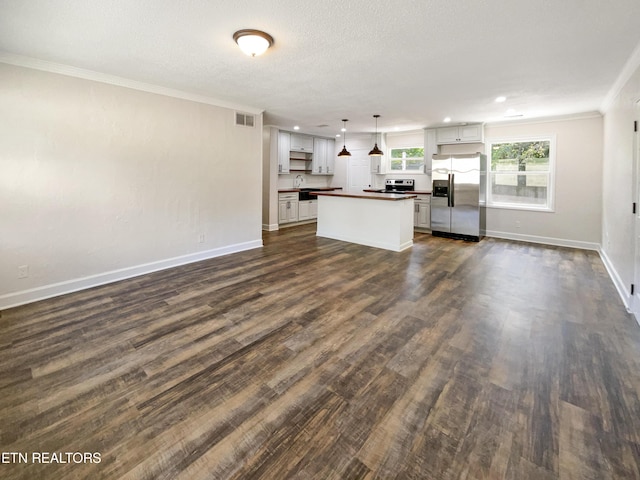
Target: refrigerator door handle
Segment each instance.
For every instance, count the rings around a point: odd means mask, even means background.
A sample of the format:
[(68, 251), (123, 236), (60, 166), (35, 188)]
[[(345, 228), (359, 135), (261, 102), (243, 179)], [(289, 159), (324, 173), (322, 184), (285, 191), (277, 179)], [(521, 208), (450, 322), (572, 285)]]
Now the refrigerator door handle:
[(454, 174), (450, 174), (448, 175), (449, 179), (449, 183), (448, 188), (449, 193), (448, 200), (448, 206), (450, 207), (454, 207), (455, 205), (454, 190), (455, 179), (455, 175)]

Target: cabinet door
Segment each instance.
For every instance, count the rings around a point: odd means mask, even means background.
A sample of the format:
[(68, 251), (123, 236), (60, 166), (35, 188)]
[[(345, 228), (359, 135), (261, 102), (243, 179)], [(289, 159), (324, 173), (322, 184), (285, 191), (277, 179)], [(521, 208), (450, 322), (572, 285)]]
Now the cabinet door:
[(278, 174), (288, 174), (290, 171), (290, 142), (291, 140), (289, 132), (279, 132), (278, 139)]
[(449, 144), (458, 142), (458, 127), (447, 127), (443, 128), (438, 128), (436, 131), (436, 138), (437, 144)]
[(384, 173), (382, 156), (372, 156), (370, 157), (371, 165), (371, 173), (378, 174), (382, 174)]
[(317, 214), (318, 208), (317, 203), (319, 202), (316, 200), (312, 200), (308, 203), (310, 203), (310, 218), (317, 218)]
[(335, 160), (337, 155), (335, 151), (335, 140), (329, 139), (327, 140), (325, 169), (327, 175), (333, 175), (335, 171)]
[(310, 201), (301, 201), (299, 202), (298, 203), (298, 219), (299, 221), (306, 220), (310, 218)]
[(314, 138), (313, 154), (312, 167), (312, 174), (318, 175), (322, 175), (326, 174), (326, 166), (327, 144), (327, 139), (321, 138)]
[(278, 223), (280, 224), (288, 222), (288, 201), (279, 201), (278, 206)]
[(414, 226), (424, 228), (430, 228), (430, 204), (425, 202), (419, 201), (415, 203), (416, 208), (415, 221)]
[(293, 222), (294, 222), (298, 221), (299, 213), (298, 209), (299, 203), (298, 201), (290, 201), (289, 204), (289, 212), (288, 221)]
[(290, 150), (293, 151), (304, 152), (306, 153), (314, 151), (314, 137), (306, 135), (298, 134), (291, 134), (291, 143)]
[(429, 175), (431, 175), (432, 159), (433, 155), (438, 153), (438, 149), (436, 139), (436, 129), (425, 129), (424, 148), (424, 172)]
[(483, 130), (482, 125), (478, 124), (473, 125), (468, 125), (459, 127), (459, 132), (458, 137), (460, 142), (467, 142), (471, 143), (474, 142), (483, 143)]

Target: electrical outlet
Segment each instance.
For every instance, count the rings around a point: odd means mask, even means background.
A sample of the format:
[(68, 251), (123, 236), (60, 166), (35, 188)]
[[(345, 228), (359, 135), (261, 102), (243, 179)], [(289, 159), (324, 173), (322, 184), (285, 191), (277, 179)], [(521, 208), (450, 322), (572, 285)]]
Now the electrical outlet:
[(29, 266), (27, 265), (20, 265), (22, 266), (18, 266), (18, 277), (19, 279), (28, 278), (29, 276)]
[(200, 235), (199, 233), (198, 239), (198, 243), (204, 243), (205, 239), (205, 235), (202, 233)]
[(521, 225), (521, 223), (519, 220), (515, 222), (515, 225), (516, 229), (520, 229)]

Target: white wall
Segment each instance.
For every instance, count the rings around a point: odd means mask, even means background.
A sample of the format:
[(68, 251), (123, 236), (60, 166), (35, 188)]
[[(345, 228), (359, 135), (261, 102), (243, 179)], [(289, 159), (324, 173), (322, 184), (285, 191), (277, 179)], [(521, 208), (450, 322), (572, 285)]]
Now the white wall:
[(488, 235), (562, 245), (598, 249), (601, 237), (602, 197), (603, 119), (598, 113), (584, 117), (551, 119), (547, 121), (489, 125), (485, 126), (485, 141), (495, 138), (504, 138), (531, 135), (555, 135), (556, 142), (555, 193), (555, 212), (542, 212), (491, 208), (487, 208), (487, 227)]
[[(22, 303), (153, 270), (261, 245), (261, 115), (256, 115), (256, 127), (235, 127), (233, 110), (53, 73), (0, 64), (0, 308)], [(28, 278), (17, 278), (19, 267), (28, 265)]]
[[(349, 157), (337, 157), (337, 153), (342, 150), (343, 145), (342, 140), (338, 139), (336, 141), (336, 154), (335, 171), (334, 175), (329, 178), (329, 186), (333, 187), (347, 189), (349, 184), (348, 179)], [(372, 136), (368, 134), (349, 133), (349, 135), (346, 140), (346, 146), (347, 150), (353, 153), (357, 151), (367, 149), (367, 154), (373, 146)], [(374, 174), (372, 177), (371, 181), (373, 181)]]
[(630, 286), (633, 282), (634, 270), (634, 217), (632, 213), (632, 202), (634, 202), (633, 179), (634, 140), (633, 125), (634, 120), (640, 121), (640, 115), (635, 106), (640, 99), (640, 69), (636, 66), (604, 113), (604, 152), (602, 248), (609, 270), (625, 302), (630, 305)]

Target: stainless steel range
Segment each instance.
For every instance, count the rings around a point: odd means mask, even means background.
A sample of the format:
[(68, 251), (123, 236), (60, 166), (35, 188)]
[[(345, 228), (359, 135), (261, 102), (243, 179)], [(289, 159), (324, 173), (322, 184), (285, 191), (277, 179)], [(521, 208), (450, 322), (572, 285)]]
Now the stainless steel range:
[(415, 183), (414, 179), (387, 179), (385, 183), (385, 189), (380, 191), (383, 193), (400, 193), (415, 190)]

